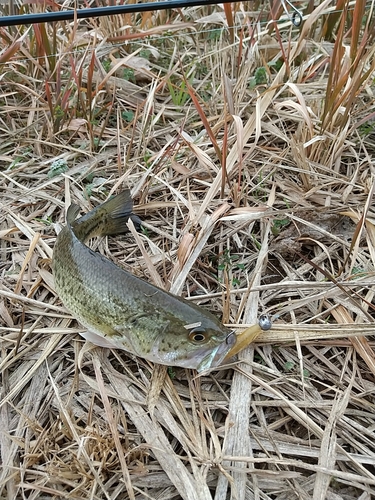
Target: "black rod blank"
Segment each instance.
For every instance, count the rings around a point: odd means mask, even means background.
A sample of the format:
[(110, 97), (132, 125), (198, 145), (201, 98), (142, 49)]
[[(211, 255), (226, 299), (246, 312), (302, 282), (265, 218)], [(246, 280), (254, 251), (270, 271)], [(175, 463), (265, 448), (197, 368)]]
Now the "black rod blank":
[(234, 0), (168, 0), (170, 1), (150, 2), (93, 8), (64, 11), (30, 14), (0, 17), (0, 27), (4, 26), (25, 25), (62, 21), (72, 21), (76, 18), (78, 19), (98, 17), (149, 11), (172, 9), (187, 7), (210, 5), (222, 3), (230, 3)]

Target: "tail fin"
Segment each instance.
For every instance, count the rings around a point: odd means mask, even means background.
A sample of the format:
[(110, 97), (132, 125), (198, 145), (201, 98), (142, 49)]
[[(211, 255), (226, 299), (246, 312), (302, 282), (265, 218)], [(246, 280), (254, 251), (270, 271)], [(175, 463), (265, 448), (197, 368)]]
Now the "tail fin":
[(119, 234), (124, 233), (129, 231), (127, 225), (128, 219), (132, 220), (137, 231), (139, 231), (141, 226), (141, 219), (132, 212), (133, 208), (133, 201), (131, 197), (130, 190), (125, 190), (98, 207), (97, 208), (98, 210), (102, 210), (106, 212), (108, 219), (108, 224), (104, 231), (103, 236)]
[(128, 232), (127, 222), (131, 218), (137, 230), (140, 230), (141, 224), (141, 219), (132, 212), (133, 206), (133, 202), (129, 190), (125, 190), (109, 200), (98, 206), (88, 213), (76, 220), (71, 220), (77, 213), (74, 205), (68, 208), (67, 221), (78, 238), (83, 241), (95, 236), (103, 236), (121, 234)]

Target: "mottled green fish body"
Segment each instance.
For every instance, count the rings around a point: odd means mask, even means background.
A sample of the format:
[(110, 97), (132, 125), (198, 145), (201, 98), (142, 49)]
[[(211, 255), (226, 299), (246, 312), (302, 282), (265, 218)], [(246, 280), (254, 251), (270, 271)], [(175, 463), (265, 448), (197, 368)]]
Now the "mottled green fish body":
[(76, 204), (70, 206), (67, 213), (67, 224), (58, 235), (53, 254), (52, 266), (56, 289), (63, 303), (76, 319), (90, 331), (83, 336), (97, 345), (122, 349), (146, 359), (157, 363), (196, 369), (201, 371), (216, 367), (220, 364), (236, 342), (236, 336), (219, 322), (215, 316), (191, 302), (167, 292), (136, 277), (85, 245), (86, 241), (94, 236), (115, 235), (128, 231), (127, 223), (130, 218), (137, 228), (142, 223), (137, 216), (132, 213), (132, 201), (130, 192), (126, 190), (78, 219), (79, 208)]

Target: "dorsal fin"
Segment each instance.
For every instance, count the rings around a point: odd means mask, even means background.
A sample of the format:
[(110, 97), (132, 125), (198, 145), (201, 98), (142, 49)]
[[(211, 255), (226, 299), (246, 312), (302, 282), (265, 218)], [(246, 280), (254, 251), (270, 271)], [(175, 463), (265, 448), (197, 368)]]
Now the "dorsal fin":
[(71, 226), (73, 224), (77, 217), (80, 212), (80, 207), (76, 204), (71, 204), (68, 208), (67, 212), (66, 217), (67, 224)]

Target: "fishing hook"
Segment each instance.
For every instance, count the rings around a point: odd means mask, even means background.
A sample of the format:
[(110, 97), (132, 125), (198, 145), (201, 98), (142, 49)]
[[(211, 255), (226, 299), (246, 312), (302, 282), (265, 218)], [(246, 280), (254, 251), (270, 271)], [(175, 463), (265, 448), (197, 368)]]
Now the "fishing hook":
[[(296, 8), (291, 1), (287, 0), (280, 0), (281, 3), (285, 12), (289, 19), (295, 27), (300, 27), (302, 23), (303, 19), (303, 15), (302, 15), (301, 11)], [(291, 14), (288, 10), (288, 5), (292, 11)]]

